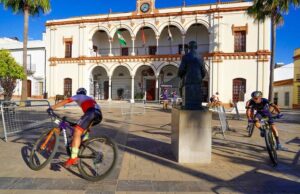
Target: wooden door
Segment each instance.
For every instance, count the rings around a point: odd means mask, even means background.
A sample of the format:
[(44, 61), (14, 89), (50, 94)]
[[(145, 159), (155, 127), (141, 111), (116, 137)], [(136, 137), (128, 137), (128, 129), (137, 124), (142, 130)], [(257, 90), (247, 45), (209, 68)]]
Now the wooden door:
[(146, 87), (147, 95), (146, 100), (152, 101), (155, 100), (155, 92), (156, 80), (146, 80)]
[(246, 99), (244, 99), (246, 91), (246, 80), (242, 78), (238, 78), (233, 80), (233, 102), (235, 102), (244, 101)]
[(68, 78), (65, 78), (64, 81), (64, 96), (69, 97), (73, 96), (72, 95), (72, 79)]
[(31, 80), (27, 80), (27, 97), (31, 97), (31, 87), (32, 83)]
[(109, 91), (109, 82), (108, 81), (104, 81), (104, 99), (107, 100), (108, 99)]

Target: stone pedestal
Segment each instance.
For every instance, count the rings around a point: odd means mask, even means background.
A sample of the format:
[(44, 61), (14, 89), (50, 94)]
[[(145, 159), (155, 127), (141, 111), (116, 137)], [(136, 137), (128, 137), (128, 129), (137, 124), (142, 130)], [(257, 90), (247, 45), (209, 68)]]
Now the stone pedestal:
[(212, 114), (210, 111), (192, 110), (184, 110), (173, 108), (172, 111), (172, 124), (171, 122), (172, 130), (171, 140), (172, 142), (172, 151), (176, 158), (179, 163), (200, 164), (207, 164), (211, 162), (212, 140), (211, 124), (212, 118)]

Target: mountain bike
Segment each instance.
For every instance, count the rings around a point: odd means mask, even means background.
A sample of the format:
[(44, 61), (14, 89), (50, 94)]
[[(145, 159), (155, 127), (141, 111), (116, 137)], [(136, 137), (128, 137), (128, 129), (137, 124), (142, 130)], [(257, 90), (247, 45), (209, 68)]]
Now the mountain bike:
[(256, 125), (252, 122), (248, 122), (248, 123), (247, 127), (248, 137), (252, 137), (255, 126)]
[[(112, 171), (115, 166), (117, 158), (117, 146), (109, 137), (101, 136), (102, 137), (92, 138), (82, 142), (79, 149), (78, 158), (79, 158), (77, 166), (79, 171), (83, 178), (90, 181), (98, 181), (106, 177)], [(60, 117), (53, 112), (49, 112), (49, 115), (53, 121), (59, 126), (50, 130), (41, 135), (34, 145), (31, 151), (29, 158), (29, 167), (33, 170), (37, 171), (42, 169), (48, 165), (51, 161), (57, 152), (59, 145), (60, 134), (62, 134), (65, 148), (68, 155), (71, 155), (70, 145), (76, 123), (68, 121), (66, 117)], [(83, 141), (83, 135), (82, 138)]]
[[(265, 141), (268, 153), (272, 163), (273, 163), (274, 166), (277, 166), (278, 162), (277, 156), (276, 145), (276, 141), (272, 130), (271, 127), (268, 122), (269, 120), (269, 118), (267, 117), (265, 117), (260, 120), (261, 124), (261, 125), (260, 129), (265, 139)], [(273, 119), (277, 119), (277, 117), (272, 117)]]

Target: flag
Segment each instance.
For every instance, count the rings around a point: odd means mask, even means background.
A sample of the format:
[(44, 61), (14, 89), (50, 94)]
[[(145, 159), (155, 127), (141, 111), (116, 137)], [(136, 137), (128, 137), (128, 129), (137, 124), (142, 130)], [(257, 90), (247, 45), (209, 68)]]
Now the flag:
[(120, 31), (117, 31), (118, 38), (121, 45), (126, 46), (127, 45), (126, 41), (122, 35)]
[(170, 30), (170, 26), (168, 26), (168, 40), (171, 41), (173, 40), (173, 38), (172, 34)]
[(144, 32), (144, 28), (142, 28), (142, 37), (143, 45), (147, 44), (146, 43), (146, 37)]

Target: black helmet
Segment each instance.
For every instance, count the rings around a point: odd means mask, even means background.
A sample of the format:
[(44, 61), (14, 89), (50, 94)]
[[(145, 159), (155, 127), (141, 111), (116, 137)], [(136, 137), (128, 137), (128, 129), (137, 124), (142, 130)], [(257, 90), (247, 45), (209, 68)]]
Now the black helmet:
[(254, 91), (251, 95), (252, 98), (257, 97), (262, 97), (263, 95), (264, 94), (260, 91)]
[(87, 90), (84, 88), (79, 88), (76, 93), (78, 95), (87, 95)]

